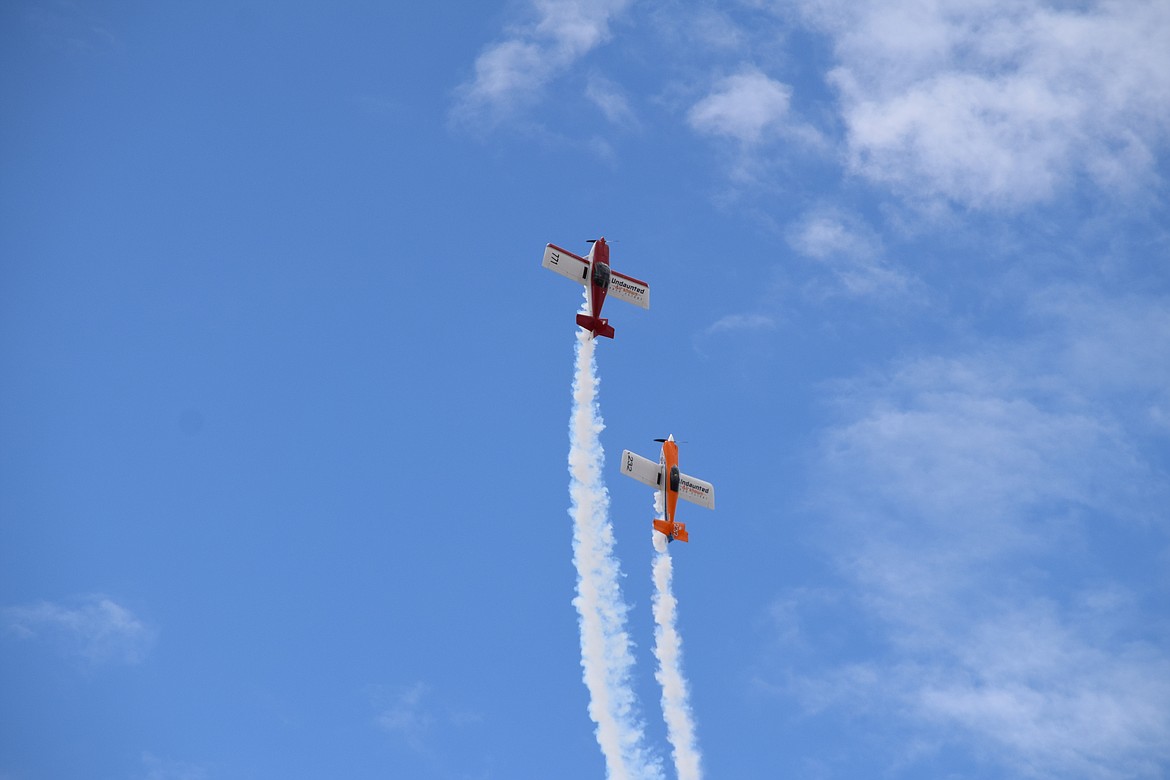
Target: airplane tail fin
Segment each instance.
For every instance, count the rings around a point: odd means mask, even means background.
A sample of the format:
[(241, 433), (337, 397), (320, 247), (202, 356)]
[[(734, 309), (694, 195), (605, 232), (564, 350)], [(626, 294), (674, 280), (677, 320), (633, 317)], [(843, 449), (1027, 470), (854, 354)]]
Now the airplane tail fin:
[(603, 336), (611, 339), (614, 338), (614, 328), (608, 324), (608, 318), (596, 318), (584, 313), (579, 313), (576, 317), (577, 324), (581, 327), (592, 332), (595, 336)]
[(653, 520), (654, 529), (666, 535), (668, 541), (678, 540), (685, 542), (689, 542), (689, 536), (684, 523), (673, 523), (663, 520)]

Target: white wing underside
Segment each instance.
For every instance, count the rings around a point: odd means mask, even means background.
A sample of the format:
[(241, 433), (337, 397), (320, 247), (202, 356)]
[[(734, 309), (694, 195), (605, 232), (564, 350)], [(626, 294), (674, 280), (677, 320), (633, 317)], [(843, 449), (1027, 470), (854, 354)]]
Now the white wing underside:
[(711, 484), (687, 475), (680, 473), (679, 496), (687, 501), (714, 510), (714, 489)]
[(649, 289), (647, 284), (641, 281), (617, 272), (611, 269), (611, 278), (608, 290), (608, 296), (634, 304), (645, 309), (649, 309)]
[[(547, 244), (542, 263), (543, 267), (556, 272), (583, 285), (587, 285), (590, 265), (590, 261), (553, 244)], [(615, 271), (610, 267), (611, 277), (607, 292), (609, 297), (624, 301), (641, 307), (645, 309), (649, 309), (649, 289), (646, 283)]]
[(662, 472), (659, 464), (633, 453), (628, 450), (624, 450), (621, 457), (621, 465), (622, 473), (654, 488), (661, 489), (661, 480)]
[(587, 281), (589, 262), (585, 259), (552, 244), (548, 244), (544, 254), (542, 266), (585, 285)]

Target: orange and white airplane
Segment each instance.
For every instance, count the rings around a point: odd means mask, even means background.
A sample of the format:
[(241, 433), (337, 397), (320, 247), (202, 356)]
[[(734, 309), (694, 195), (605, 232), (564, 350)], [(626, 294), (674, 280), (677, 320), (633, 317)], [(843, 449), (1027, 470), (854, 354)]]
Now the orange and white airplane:
[(685, 542), (690, 539), (684, 523), (675, 522), (676, 503), (679, 497), (709, 509), (714, 509), (714, 489), (711, 484), (681, 473), (678, 467), (678, 446), (672, 435), (665, 439), (654, 440), (662, 443), (662, 451), (658, 465), (628, 450), (623, 450), (621, 462), (622, 473), (663, 492), (665, 497), (665, 520), (653, 520), (654, 529), (666, 535), (668, 542), (677, 539)]
[(588, 258), (583, 258), (551, 243), (546, 245), (542, 266), (557, 272), (586, 286), (589, 313), (579, 313), (576, 319), (578, 324), (595, 336), (614, 337), (614, 328), (608, 324), (608, 319), (600, 316), (606, 295), (649, 309), (649, 288), (647, 283), (611, 270), (609, 263), (609, 246), (604, 238), (593, 240)]

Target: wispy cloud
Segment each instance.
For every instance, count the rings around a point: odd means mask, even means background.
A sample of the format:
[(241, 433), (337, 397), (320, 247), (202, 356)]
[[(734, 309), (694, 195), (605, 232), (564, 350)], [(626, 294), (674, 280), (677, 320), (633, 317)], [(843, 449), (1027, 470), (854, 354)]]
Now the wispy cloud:
[(716, 4), (706, 7), (696, 3), (657, 3), (647, 8), (654, 32), (665, 40), (669, 50), (694, 60), (696, 52), (731, 54), (740, 55), (750, 44), (747, 34), (728, 13), (733, 8), (725, 4)]
[(1153, 424), (1164, 434), (1168, 430), (1161, 424), (1170, 408), (1170, 361), (1163, 359), (1170, 349), (1170, 304), (1165, 297), (1130, 293), (1116, 300), (1074, 285), (1059, 285), (1042, 291), (1031, 299), (1028, 311), (1057, 334), (1043, 346), (1043, 354), (1032, 359), (1048, 362), (1055, 371), (1075, 382), (1085, 392), (1112, 402), (1112, 406), (1132, 417), (1131, 423), (1138, 426)]
[[(1012, 777), (1154, 778), (1170, 758), (1170, 659), (1158, 621), (1132, 605), (1143, 603), (1151, 583), (1119, 574), (1107, 581), (1089, 540), (1107, 534), (1112, 543), (1147, 547), (1131, 557), (1140, 566), (1155, 567), (1170, 534), (1164, 520), (1152, 525), (1167, 497), (1167, 475), (1141, 454), (1141, 417), (1117, 411), (1133, 399), (1072, 370), (1084, 350), (1096, 351), (1102, 322), (1113, 324), (1106, 332), (1126, 334), (1113, 369), (1130, 385), (1165, 369), (1145, 366), (1143, 348), (1124, 348), (1159, 318), (1146, 306), (1128, 315), (1125, 302), (1059, 290), (1037, 295), (1048, 328), (1030, 341), (960, 356), (906, 361), (888, 374), (836, 387), (844, 421), (826, 432), (813, 478), (827, 546), (845, 585), (841, 592), (881, 628), (883, 650), (862, 661), (822, 667), (791, 685), (809, 708), (840, 707), (860, 713), (902, 713), (883, 717), (883, 728), (913, 730), (900, 760), (911, 760), (923, 737), (986, 757)], [(784, 600), (784, 639), (805, 641), (798, 607)], [(1156, 344), (1170, 349), (1164, 327), (1153, 327)]]
[(724, 316), (708, 326), (704, 332), (707, 335), (737, 331), (750, 331), (771, 329), (775, 327), (775, 322), (772, 317), (761, 314), (733, 314)]
[(185, 762), (164, 759), (150, 753), (143, 753), (142, 762), (146, 780), (204, 780), (210, 776), (208, 770), (201, 766)]
[(122, 43), (107, 21), (94, 13), (93, 9), (68, 0), (52, 0), (48, 2), (29, 3), (24, 13), (25, 20), (42, 43), (55, 49), (72, 53), (90, 55), (114, 51), (122, 48)]
[(694, 132), (709, 139), (727, 164), (727, 176), (734, 186), (728, 197), (738, 197), (739, 187), (746, 185), (752, 189), (771, 183), (775, 174), (786, 167), (793, 156), (792, 150), (784, 150), (784, 145), (799, 149), (801, 153), (811, 152), (820, 159), (828, 148), (821, 133), (792, 110), (793, 88), (752, 64), (741, 64), (736, 72), (718, 78), (711, 83), (705, 95), (693, 100), (685, 115), (687, 124)]
[[(712, 348), (717, 342), (725, 345), (731, 340), (749, 342), (756, 346), (778, 327), (776, 321), (771, 315), (757, 312), (744, 312), (724, 315), (705, 327), (694, 332), (692, 336), (692, 346), (696, 353), (705, 358), (709, 356)], [(753, 356), (751, 360), (754, 364), (757, 356)]]
[(687, 114), (687, 121), (696, 131), (734, 138), (745, 144), (753, 144), (764, 138), (766, 132), (775, 132), (783, 127), (789, 113), (789, 102), (792, 96), (792, 88), (775, 80), (754, 69), (750, 69), (723, 79), (710, 94), (694, 105)]
[(784, 129), (789, 121), (789, 108), (792, 90), (789, 86), (771, 78), (757, 69), (749, 67), (718, 82), (710, 93), (697, 102), (688, 112), (687, 119), (692, 128), (701, 133), (732, 138), (744, 144), (754, 144)]
[[(1032, 349), (1005, 349), (948, 359), (927, 358), (910, 361), (873, 386), (842, 387), (842, 394), (857, 404), (856, 417), (827, 433), (822, 462), (836, 478), (865, 487), (864, 512), (898, 517), (881, 538), (890, 543), (893, 529), (903, 529), (896, 542), (914, 545), (916, 554), (928, 539), (938, 543), (926, 556), (907, 555), (905, 573), (947, 563), (946, 557), (956, 555), (970, 562), (974, 557), (1002, 555), (1046, 546), (1052, 530), (1032, 513), (1059, 519), (1072, 507), (1124, 516), (1137, 510), (1143, 500), (1123, 487), (1134, 482), (1151, 486), (1152, 472), (1139, 456), (1128, 432), (1064, 381), (1031, 361)], [(905, 578), (881, 567), (887, 589)], [(945, 567), (932, 577), (961, 576), (965, 568)], [(849, 503), (862, 498), (850, 490)], [(867, 561), (883, 560), (879, 550)], [(861, 505), (850, 503), (851, 510), (862, 511)], [(856, 571), (864, 578), (865, 563)]]
[[(477, 753), (476, 747), (482, 745), (482, 734), (476, 727), (484, 721), (481, 713), (454, 705), (430, 684), (420, 680), (405, 686), (371, 686), (369, 691), (375, 714), (373, 720), (375, 727), (388, 736), (392, 743), (409, 751), (412, 758), (426, 768), (422, 775), (433, 777), (487, 777), (484, 768), (489, 753), (483, 752), (469, 764), (466, 757)], [(480, 768), (472, 769), (478, 763)]]
[(1165, 143), (1170, 124), (1170, 55), (1164, 43), (1170, 36), (1170, 7), (1158, 0), (1065, 4), (995, 0), (975, 4), (954, 0), (933, 3), (810, 0), (800, 3), (807, 21), (831, 36), (838, 64), (829, 75), (840, 96), (851, 169), (915, 197), (938, 198), (973, 207), (1010, 208), (1046, 201), (1083, 176), (1111, 191), (1126, 190), (1155, 176), (1155, 147)]
[(639, 123), (626, 95), (620, 87), (611, 81), (597, 74), (592, 74), (586, 86), (586, 97), (598, 107), (609, 122), (630, 129), (638, 128)]
[(810, 212), (790, 227), (787, 234), (788, 243), (797, 252), (820, 263), (834, 278), (832, 290), (852, 296), (886, 297), (899, 296), (913, 287), (912, 278), (885, 260), (883, 244), (879, 235), (859, 220), (839, 210), (826, 208)]
[(872, 728), (885, 736), (890, 765), (929, 761), (930, 754), (942, 748), (965, 750), (995, 768), (996, 776), (1008, 778), (1158, 778), (1170, 755), (1167, 740), (1170, 730), (1170, 659), (1157, 643), (1131, 640), (1128, 629), (1115, 633), (1100, 630), (1093, 621), (1103, 616), (1063, 608), (1046, 599), (1004, 601), (995, 612), (979, 619), (955, 621), (948, 611), (966, 615), (963, 604), (945, 600), (919, 621), (942, 620), (951, 630), (931, 634), (929, 640), (914, 631), (901, 638), (891, 658), (845, 664), (821, 674), (803, 674), (787, 690), (813, 711), (836, 707), (873, 720)]
[(475, 61), (473, 78), (459, 88), (453, 116), (457, 121), (468, 123), (481, 122), (493, 123), (536, 100), (546, 86), (592, 50), (610, 38), (610, 23), (630, 5), (630, 0), (533, 0), (529, 9), (533, 18), (509, 29), (504, 39), (487, 47)]
[[(765, 173), (789, 159), (776, 142), (794, 142), (824, 161), (839, 161), (850, 172), (919, 203), (1008, 211), (1050, 201), (1087, 179), (1108, 193), (1146, 193), (1158, 180), (1159, 159), (1170, 135), (1170, 8), (1160, 0), (1101, 0), (1079, 3), (1004, 0), (919, 2), (915, 0), (804, 0), (732, 4), (717, 9), (673, 4), (657, 9), (636, 9), (629, 0), (533, 0), (520, 6), (525, 15), (478, 55), (472, 76), (457, 89), (453, 118), (470, 124), (491, 125), (540, 100), (549, 87), (613, 37), (614, 21), (634, 12), (630, 48), (661, 65), (646, 67), (641, 84), (659, 82), (642, 93), (682, 118), (692, 130), (743, 155), (753, 151), (752, 163), (732, 167), (733, 178), (745, 178), (766, 160)], [(630, 116), (631, 96), (596, 79), (581, 89), (612, 123), (625, 123)], [(830, 42), (828, 60), (793, 64), (794, 40), (809, 30)], [(836, 97), (818, 94), (825, 83)]]
[(376, 719), (377, 724), (383, 731), (397, 736), (404, 740), (412, 749), (419, 750), (423, 748), (425, 738), (435, 721), (435, 717), (424, 704), (429, 689), (423, 682), (416, 682), (408, 688), (397, 693), (383, 706)]
[(41, 602), (4, 608), (2, 614), (8, 629), (17, 636), (29, 640), (41, 640), (68, 654), (75, 655), (94, 663), (114, 663), (137, 664), (146, 658), (154, 643), (158, 632), (138, 619), (131, 611), (106, 596), (92, 595), (67, 603)]
[(953, 666), (935, 668), (917, 684), (905, 687), (920, 718), (946, 729), (956, 725), (981, 742), (1005, 752), (1009, 761), (1025, 768), (1020, 774), (1057, 777), (1156, 777), (1170, 755), (1170, 659), (1155, 645), (1127, 641), (1121, 636), (1098, 636), (1087, 623), (1096, 615), (1079, 615), (1043, 599), (1007, 606), (992, 619), (977, 623), (945, 649)]

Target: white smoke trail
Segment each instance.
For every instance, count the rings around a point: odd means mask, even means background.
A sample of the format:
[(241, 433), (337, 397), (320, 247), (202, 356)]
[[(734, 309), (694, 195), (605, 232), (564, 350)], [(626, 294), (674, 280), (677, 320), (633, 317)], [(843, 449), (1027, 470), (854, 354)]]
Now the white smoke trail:
[(648, 755), (643, 745), (643, 724), (639, 721), (630, 680), (634, 660), (625, 626), (627, 609), (619, 588), (620, 567), (613, 555), (613, 530), (608, 518), (608, 495), (602, 476), (604, 454), (598, 437), (604, 426), (598, 409), (595, 343), (588, 332), (578, 329), (569, 454), (571, 509), (574, 525), (574, 563), (578, 572), (577, 595), (573, 602), (579, 613), (583, 678), (590, 695), (589, 716), (597, 724), (596, 736), (606, 761), (607, 775), (611, 780), (660, 780), (663, 775), (658, 760)]
[[(655, 553), (653, 568), (655, 591), (653, 598), (653, 611), (656, 624), (654, 653), (659, 663), (656, 677), (662, 688), (662, 707), (678, 780), (697, 780), (701, 777), (700, 756), (696, 743), (695, 728), (689, 702), (688, 684), (683, 674), (681, 638), (676, 628), (676, 600), (672, 592), (672, 562), (665, 535), (652, 530)], [(658, 517), (663, 515), (662, 492), (655, 491), (655, 510)]]

